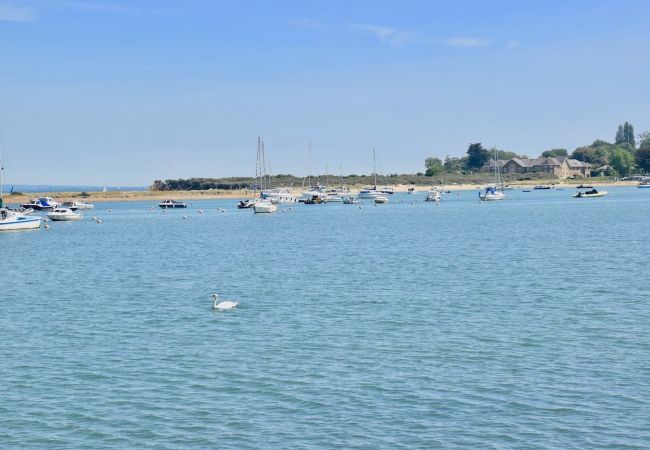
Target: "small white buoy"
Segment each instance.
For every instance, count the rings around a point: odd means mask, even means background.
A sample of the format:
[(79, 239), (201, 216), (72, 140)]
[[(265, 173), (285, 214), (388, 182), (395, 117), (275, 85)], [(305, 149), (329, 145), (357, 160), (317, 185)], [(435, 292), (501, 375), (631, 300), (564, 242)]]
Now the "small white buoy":
[(95, 222), (98, 224), (101, 224), (102, 223), (101, 219), (97, 219)]
[(109, 209), (108, 212), (111, 213), (112, 213), (112, 209)]
[(203, 212), (203, 210), (199, 209), (198, 212), (200, 214), (204, 213)]
[(185, 215), (181, 218), (186, 219), (187, 219), (187, 216)]
[(49, 229), (50, 228), (49, 224), (46, 223), (44, 226), (45, 229)]

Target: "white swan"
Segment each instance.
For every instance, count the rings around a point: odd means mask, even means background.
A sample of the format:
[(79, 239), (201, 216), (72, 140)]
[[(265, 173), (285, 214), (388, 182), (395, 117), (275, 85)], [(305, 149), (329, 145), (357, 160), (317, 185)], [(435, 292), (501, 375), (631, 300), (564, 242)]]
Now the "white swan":
[(238, 302), (237, 302), (226, 300), (219, 302), (219, 299), (218, 294), (214, 293), (213, 295), (212, 293), (213, 303), (213, 309), (218, 310), (224, 310), (231, 309), (235, 308), (238, 304)]

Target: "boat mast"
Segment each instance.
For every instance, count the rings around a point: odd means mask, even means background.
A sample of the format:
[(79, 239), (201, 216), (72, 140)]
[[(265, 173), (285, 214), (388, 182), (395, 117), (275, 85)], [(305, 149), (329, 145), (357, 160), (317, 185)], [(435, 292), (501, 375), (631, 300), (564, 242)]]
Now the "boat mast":
[(376, 157), (375, 148), (373, 148), (373, 168), (374, 180), (374, 184), (375, 190), (377, 187), (377, 181), (376, 162)]
[(310, 190), (311, 188), (311, 145), (311, 141), (309, 141), (308, 154), (308, 186)]

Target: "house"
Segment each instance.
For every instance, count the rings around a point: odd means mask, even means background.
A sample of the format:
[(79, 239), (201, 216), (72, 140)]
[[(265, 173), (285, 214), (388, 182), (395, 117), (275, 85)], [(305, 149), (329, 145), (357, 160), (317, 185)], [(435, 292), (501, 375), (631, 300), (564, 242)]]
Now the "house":
[(559, 178), (582, 177), (590, 177), (590, 165), (581, 161), (569, 158), (565, 156), (559, 156), (557, 157), (542, 157), (534, 159), (520, 158), (512, 158), (506, 161), (500, 160), (496, 161), (492, 160), (484, 166), (484, 170), (490, 172), (494, 171), (496, 164), (500, 169), (501, 173), (506, 174), (545, 173), (556, 176)]

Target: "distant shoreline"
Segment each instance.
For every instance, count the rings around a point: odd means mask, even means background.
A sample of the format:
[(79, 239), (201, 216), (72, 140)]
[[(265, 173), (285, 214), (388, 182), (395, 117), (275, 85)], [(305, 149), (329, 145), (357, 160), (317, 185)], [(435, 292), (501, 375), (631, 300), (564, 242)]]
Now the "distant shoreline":
[[(207, 191), (122, 191), (92, 192), (86, 197), (82, 197), (80, 192), (57, 192), (25, 193), (18, 195), (4, 195), (5, 204), (15, 205), (29, 202), (31, 198), (46, 196), (52, 197), (61, 202), (68, 201), (86, 201), (92, 203), (138, 201), (148, 201), (157, 202), (165, 199), (180, 200), (189, 200), (238, 199), (251, 198), (254, 193), (250, 190), (211, 190)], [(510, 184), (513, 188), (531, 188), (538, 184), (553, 184), (555, 188), (574, 189), (579, 183), (602, 187), (635, 186), (639, 183), (634, 181), (604, 182), (591, 182), (586, 178), (577, 183), (559, 183), (556, 179), (545, 182), (538, 180), (522, 183), (522, 182)], [(482, 184), (464, 184), (437, 186), (438, 189), (457, 191), (467, 191), (480, 189), (486, 185)], [(407, 192), (409, 188), (414, 187), (417, 192), (426, 192), (430, 188), (422, 186), (402, 185), (393, 186), (395, 192)], [(350, 186), (350, 194), (356, 194), (364, 186)], [(301, 195), (303, 187), (291, 188), (292, 193), (297, 196)]]

